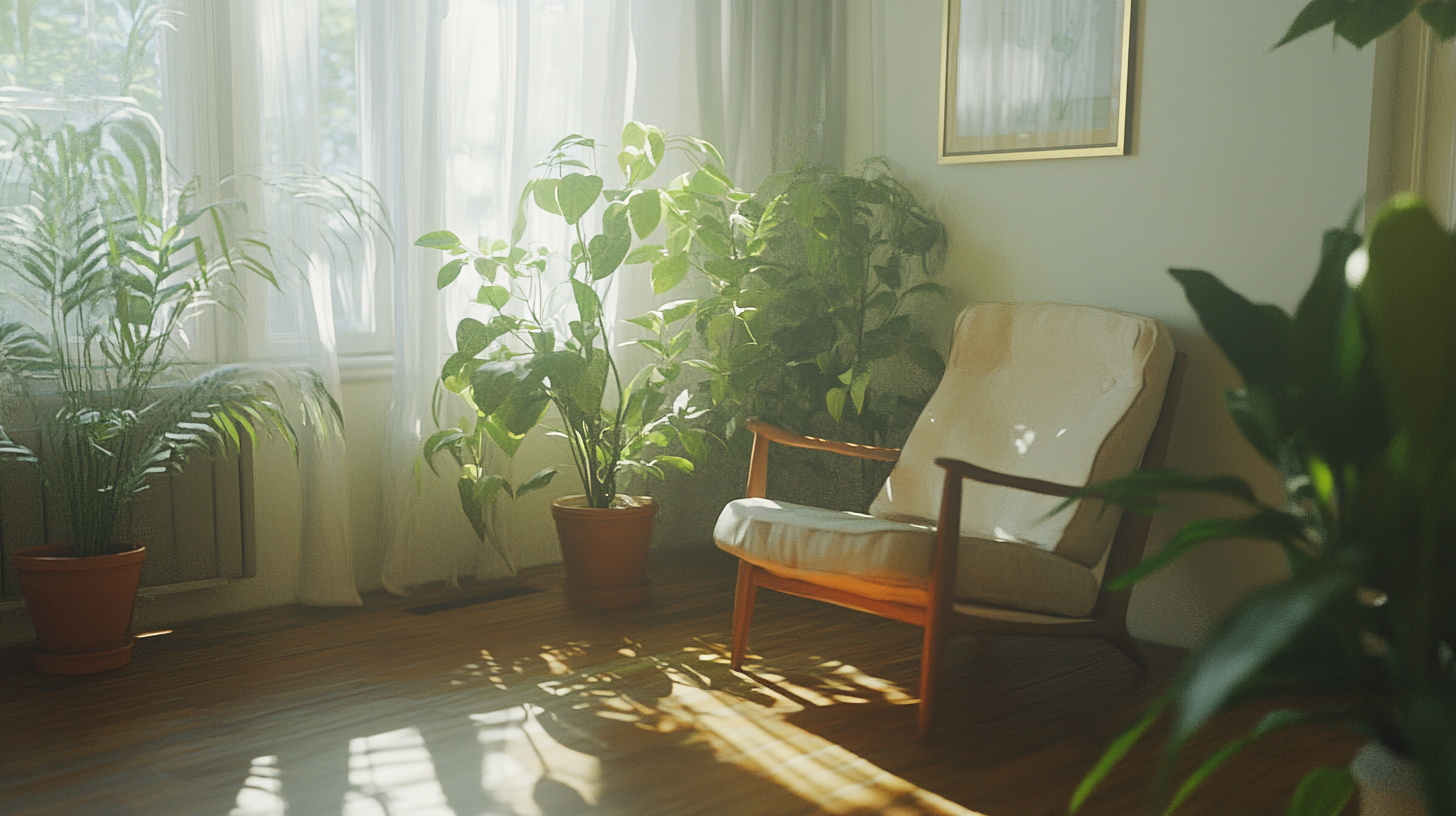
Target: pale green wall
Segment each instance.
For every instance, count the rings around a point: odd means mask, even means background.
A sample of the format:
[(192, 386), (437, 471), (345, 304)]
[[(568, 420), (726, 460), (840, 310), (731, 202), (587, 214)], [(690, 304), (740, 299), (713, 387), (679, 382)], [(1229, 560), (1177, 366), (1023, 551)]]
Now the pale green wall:
[[(935, 161), (942, 4), (939, 0), (854, 0), (850, 145), (889, 157), (903, 177), (950, 225), (951, 247), (944, 274), (958, 305), (972, 300), (1057, 301), (1088, 303), (1148, 314), (1167, 322), (1193, 360), (1171, 451), (1172, 464), (1205, 473), (1233, 471), (1255, 478), (1273, 499), (1278, 489), (1221, 413), (1219, 390), (1237, 382), (1232, 371), (1204, 337), (1165, 268), (1175, 265), (1209, 268), (1246, 295), (1292, 308), (1313, 272), (1320, 232), (1343, 219), (1364, 187), (1373, 59), (1319, 34), (1271, 54), (1267, 49), (1300, 8), (1302, 0), (1143, 0), (1133, 153), (1127, 157), (942, 166)], [(299, 504), (297, 476), (286, 453), (270, 449), (258, 457), (258, 577), (221, 588), (143, 601), (137, 614), (144, 625), (294, 602), (297, 586)], [(1135, 635), (1169, 643), (1191, 644), (1218, 611), (1249, 587), (1280, 576), (1279, 556), (1258, 545), (1228, 546), (1205, 551), (1136, 590), (1132, 610)], [(387, 379), (347, 381), (342, 401), (349, 429), (349, 468), (356, 575), (362, 591), (379, 587), (380, 456), (390, 393)], [(710, 485), (670, 485), (662, 494), (676, 500), (657, 546), (705, 545), (712, 512), (680, 505), (719, 502), (736, 494), (742, 474), (709, 475)], [(558, 558), (543, 491), (521, 502), (515, 528), (520, 563), (541, 563)], [(23, 614), (0, 614), (0, 643), (32, 637)], [(524, 473), (561, 458), (544, 441), (519, 464)], [(1154, 527), (1154, 541), (1165, 540), (1175, 520), (1217, 508), (1186, 507)]]
[[(855, 79), (851, 142), (861, 155), (881, 152), (950, 225), (950, 248), (944, 275), (958, 303), (989, 300), (1087, 303), (1150, 315), (1168, 323), (1192, 362), (1170, 454), (1172, 465), (1206, 473), (1232, 471), (1255, 479), (1274, 501), (1278, 485), (1222, 414), (1219, 391), (1236, 383), (1236, 375), (1207, 340), (1166, 269), (1172, 265), (1208, 269), (1251, 298), (1292, 308), (1314, 272), (1322, 229), (1343, 222), (1365, 184), (1374, 48), (1361, 54), (1321, 33), (1271, 53), (1269, 49), (1301, 8), (1302, 0), (1142, 0), (1131, 156), (952, 165), (935, 162), (942, 4), (939, 0), (875, 0), (867, 3), (849, 56)], [(1135, 636), (1188, 645), (1239, 592), (1281, 576), (1281, 558), (1261, 545), (1225, 546), (1205, 551), (1136, 589), (1131, 611)], [(1154, 541), (1167, 540), (1174, 517), (1154, 526)], [(1177, 519), (1217, 508), (1180, 507)]]

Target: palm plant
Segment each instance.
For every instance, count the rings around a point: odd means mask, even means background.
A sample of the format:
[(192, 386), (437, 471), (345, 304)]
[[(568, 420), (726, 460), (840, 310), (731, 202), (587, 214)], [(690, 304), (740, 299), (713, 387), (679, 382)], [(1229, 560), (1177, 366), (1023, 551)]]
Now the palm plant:
[[(235, 234), (242, 203), (231, 201), (200, 203), (197, 185), (168, 186), (155, 121), (134, 107), (122, 107), (87, 127), (64, 124), (48, 133), (21, 113), (5, 112), (0, 120), (6, 134), (2, 181), (8, 197), (0, 211), (0, 283), (14, 288), (6, 293), (29, 320), (0, 324), (0, 376), (20, 385), (29, 411), (0, 411), (0, 457), (34, 464), (71, 529), (74, 555), (97, 556), (108, 551), (119, 515), (157, 473), (179, 469), (190, 456), (219, 448), (236, 449), (262, 432), (277, 432), (297, 454), (297, 433), (284, 408), (284, 391), (297, 397), (304, 421), (335, 435), (341, 431), (340, 411), (315, 372), (261, 364), (233, 364), (199, 369), (183, 360), (189, 324), (206, 308), (234, 303), (240, 275), (255, 275), (277, 286), (270, 248), (261, 241)], [(39, 424), (41, 450), (17, 443), (7, 431), (26, 413)]]

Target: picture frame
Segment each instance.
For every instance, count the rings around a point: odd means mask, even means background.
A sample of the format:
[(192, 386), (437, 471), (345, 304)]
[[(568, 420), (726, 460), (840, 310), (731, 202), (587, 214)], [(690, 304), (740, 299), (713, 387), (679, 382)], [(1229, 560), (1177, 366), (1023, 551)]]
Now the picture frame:
[(1119, 155), (1127, 154), (1132, 77), (1134, 0), (944, 0), (938, 161), (942, 164)]

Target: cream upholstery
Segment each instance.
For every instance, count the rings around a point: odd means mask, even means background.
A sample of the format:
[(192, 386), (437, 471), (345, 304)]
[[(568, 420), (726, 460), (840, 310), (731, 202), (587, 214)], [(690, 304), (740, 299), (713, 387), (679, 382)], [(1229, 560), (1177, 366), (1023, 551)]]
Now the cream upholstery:
[[(881, 599), (901, 603), (922, 602), (929, 583), (934, 527), (762, 499), (745, 499), (731, 502), (720, 516), (713, 533), (720, 548), (778, 575), (858, 593), (871, 583)], [(1098, 583), (1093, 570), (1061, 557), (1023, 544), (962, 536), (956, 580), (956, 598), (1064, 616), (1086, 615), (1097, 601)]]
[[(896, 467), (871, 506), (871, 515), (908, 521), (938, 518), (943, 472), (933, 464), (936, 456), (960, 459), (991, 470), (1071, 485), (1100, 482), (1135, 471), (1158, 414), (1175, 352), (1168, 330), (1153, 320), (1085, 306), (992, 303), (969, 307), (959, 318), (945, 376), (909, 436)], [(1121, 514), (1090, 501), (1046, 519), (1061, 500), (1009, 488), (980, 485), (964, 494), (961, 527), (962, 536), (1021, 541), (1091, 567), (1102, 557)]]
[[(723, 509), (714, 532), (718, 546), (767, 571), (828, 586), (874, 584), (880, 598), (907, 600), (927, 585), (944, 472), (933, 463), (938, 456), (960, 459), (995, 471), (1076, 486), (1107, 480), (1136, 470), (1160, 411), (1175, 352), (1167, 329), (1151, 319), (1085, 306), (992, 303), (971, 306), (959, 316), (945, 376), (914, 427), (894, 469), (866, 516), (756, 499), (737, 500)], [(964, 490), (955, 600), (1072, 617), (1088, 614), (1096, 602), (1103, 559), (1121, 514), (1090, 501), (1046, 519), (1060, 499), (1004, 487), (975, 484)]]

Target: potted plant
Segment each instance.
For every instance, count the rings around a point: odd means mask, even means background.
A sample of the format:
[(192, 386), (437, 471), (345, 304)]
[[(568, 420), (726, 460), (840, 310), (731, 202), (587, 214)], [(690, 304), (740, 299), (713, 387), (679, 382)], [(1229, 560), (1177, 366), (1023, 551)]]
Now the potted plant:
[[(1186, 661), (1173, 687), (1106, 754), (1077, 791), (1073, 810), (1160, 715), (1173, 711), (1165, 757), (1170, 761), (1210, 718), (1234, 704), (1266, 696), (1308, 695), (1320, 704), (1316, 710), (1271, 712), (1252, 733), (1211, 754), (1170, 797), (1166, 796), (1167, 762), (1159, 776), (1159, 802), (1172, 811), (1230, 755), (1272, 730), (1306, 722), (1342, 724), (1366, 734), (1379, 751), (1407, 758), (1418, 767), (1428, 814), (1456, 814), (1456, 592), (1456, 380), (1456, 244), (1419, 200), (1407, 195), (1393, 200), (1377, 218), (1365, 245), (1351, 223), (1326, 233), (1317, 275), (1292, 316), (1272, 305), (1251, 303), (1203, 271), (1173, 270), (1205, 329), (1242, 375), (1244, 387), (1225, 393), (1226, 408), (1249, 443), (1280, 472), (1289, 498), (1281, 508), (1260, 503), (1248, 482), (1234, 476), (1204, 477), (1173, 471), (1138, 473), (1089, 491), (1129, 508), (1155, 509), (1158, 494), (1200, 492), (1235, 498), (1249, 508), (1242, 518), (1195, 520), (1178, 529), (1164, 548), (1110, 585), (1125, 588), (1207, 541), (1233, 537), (1273, 541), (1288, 557), (1289, 579), (1251, 594), (1229, 612)], [(1291, 814), (1339, 813), (1355, 787), (1346, 769), (1315, 768), (1295, 791)]]
[[(925, 329), (927, 307), (944, 300), (944, 289), (929, 279), (937, 272), (946, 246), (944, 224), (897, 179), (883, 160), (873, 159), (848, 172), (830, 166), (805, 166), (769, 177), (733, 220), (734, 241), (713, 245), (719, 252), (702, 266), (715, 294), (699, 305), (695, 322), (708, 353), (705, 366), (712, 376), (700, 386), (710, 426), (732, 439), (745, 419), (757, 417), (799, 433), (891, 448), (902, 443), (944, 370), (944, 360)], [(862, 459), (860, 508), (866, 505), (889, 471)]]
[[(489, 442), (509, 456), (552, 407), (559, 425), (550, 432), (566, 441), (583, 492), (551, 503), (572, 600), (603, 608), (641, 604), (648, 594), (645, 567), (657, 506), (653, 498), (623, 493), (627, 477), (663, 478), (665, 467), (689, 473), (708, 450), (686, 388), (677, 385), (687, 363), (692, 331), (686, 324), (699, 305), (694, 299), (676, 301), (631, 320), (651, 335), (634, 341), (650, 351), (654, 361), (635, 375), (620, 370), (615, 326), (603, 307), (602, 294), (625, 264), (650, 263), (654, 291), (664, 294), (682, 282), (708, 244), (724, 239), (733, 207), (750, 197), (732, 187), (716, 149), (697, 138), (669, 136), (655, 127), (632, 122), (624, 128), (618, 162), (624, 186), (611, 188), (591, 169), (596, 142), (574, 134), (559, 141), (521, 191), (517, 218), (510, 238), (481, 239), (472, 247), (445, 229), (424, 235), (415, 244), (444, 251), (452, 257), (438, 270), (437, 287), (443, 291), (463, 274), (478, 277), (469, 294), (487, 319), (463, 318), (455, 329), (456, 350), (442, 366), (437, 393), (462, 397), (468, 407), (465, 419), (430, 436), (422, 453), (431, 463), (442, 450), (450, 453), (462, 467), (458, 482), (462, 508), (483, 540), (491, 539), (489, 510), (504, 495), (518, 496), (547, 484), (556, 469), (545, 469), (516, 488), (481, 466)], [(569, 236), (566, 250), (523, 242), (532, 208), (564, 225)], [(645, 186), (671, 151), (686, 158), (694, 168), (660, 188)], [(644, 243), (660, 231), (661, 243)]]
[[(264, 365), (192, 366), (181, 355), (187, 323), (201, 310), (230, 296), (240, 275), (253, 274), (276, 283), (266, 244), (231, 233), (230, 219), (242, 206), (234, 202), (197, 203), (195, 186), (167, 186), (155, 122), (146, 114), (125, 105), (85, 128), (62, 124), (49, 133), (21, 114), (7, 111), (4, 178), (23, 194), (0, 211), (0, 280), (15, 289), (6, 293), (8, 305), (23, 317), (0, 326), (0, 376), (24, 396), (0, 406), (0, 458), (32, 465), (72, 534), (70, 541), (19, 551), (12, 556), (37, 636), (35, 664), (46, 673), (87, 673), (119, 667), (129, 662), (131, 643), (127, 635), (145, 549), (140, 543), (118, 542), (113, 537), (120, 514), (157, 473), (178, 469), (192, 455), (216, 448), (236, 449), (262, 432), (277, 432), (297, 451), (294, 426), (283, 409), (280, 387), (295, 395), (306, 420), (336, 434), (340, 427), (339, 409), (314, 373)], [(20, 421), (37, 423), (41, 447), (35, 451), (6, 432)]]

